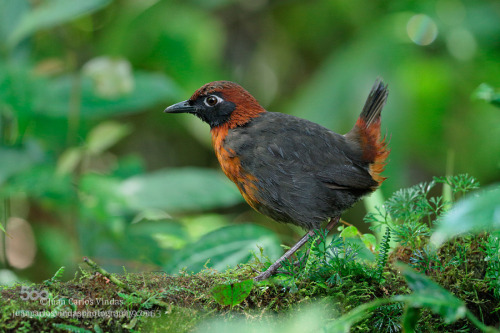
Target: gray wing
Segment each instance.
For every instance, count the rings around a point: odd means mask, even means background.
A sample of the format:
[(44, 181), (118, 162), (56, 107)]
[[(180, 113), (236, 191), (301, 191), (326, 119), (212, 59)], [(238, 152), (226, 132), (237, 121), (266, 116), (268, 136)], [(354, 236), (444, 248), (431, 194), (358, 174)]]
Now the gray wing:
[(242, 127), (230, 132), (226, 141), (228, 146), (236, 152), (245, 170), (260, 179), (273, 178), (275, 172), (292, 177), (306, 177), (321, 181), (324, 185), (333, 189), (364, 189), (376, 185), (368, 171), (369, 165), (362, 161), (360, 152), (356, 152), (356, 143), (348, 141), (345, 137), (312, 122), (285, 114), (268, 112), (262, 116), (255, 119), (246, 127)]

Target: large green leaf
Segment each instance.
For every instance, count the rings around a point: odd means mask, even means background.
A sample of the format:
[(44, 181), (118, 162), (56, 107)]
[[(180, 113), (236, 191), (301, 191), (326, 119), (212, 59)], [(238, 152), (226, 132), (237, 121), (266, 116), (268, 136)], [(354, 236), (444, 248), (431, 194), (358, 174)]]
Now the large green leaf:
[(118, 256), (124, 260), (136, 259), (140, 262), (153, 263), (160, 266), (164, 265), (168, 261), (173, 249), (178, 248), (185, 245), (189, 238), (188, 234), (182, 224), (172, 220), (164, 220), (162, 221), (144, 221), (129, 225), (126, 230), (126, 241), (121, 240), (116, 243), (119, 249)]
[(253, 282), (255, 282), (251, 279), (244, 281), (226, 284), (217, 285), (212, 288), (211, 292), (217, 302), (224, 306), (230, 305), (231, 307), (240, 303), (249, 295), (253, 287)]
[(94, 154), (100, 154), (114, 145), (124, 137), (130, 133), (131, 129), (129, 125), (123, 124), (113, 121), (107, 121), (101, 123), (92, 129), (89, 133), (87, 139), (87, 149), (89, 153)]
[(10, 36), (8, 40), (9, 45), (14, 46), (22, 40), (38, 30), (52, 27), (67, 22), (84, 15), (89, 14), (100, 9), (109, 4), (112, 0), (87, 0), (83, 1), (77, 0), (46, 0), (32, 10), (25, 13)]
[(455, 204), (439, 223), (431, 238), (432, 243), (438, 246), (447, 240), (458, 235), (470, 232), (479, 232), (487, 230), (496, 230), (500, 229), (500, 185), (496, 184), (491, 186), (480, 192), (471, 193), (463, 199)]
[(451, 323), (465, 316), (467, 310), (464, 302), (456, 297), (451, 293), (434, 282), (422, 274), (416, 272), (407, 266), (405, 265), (399, 265), (398, 267), (401, 271), (413, 293), (409, 295), (405, 295), (397, 296), (396, 299), (406, 302), (410, 306), (416, 308), (426, 307), (432, 310), (433, 312), (442, 316), (446, 323)]
[[(70, 76), (62, 76), (50, 82), (44, 89), (39, 91), (35, 101), (35, 108), (38, 113), (49, 116), (56, 117), (67, 117), (71, 98), (72, 87), (77, 79), (81, 79), (81, 97), (80, 116), (86, 118), (106, 118), (118, 114), (138, 112), (155, 105), (168, 99), (176, 99), (179, 95), (179, 89), (176, 84), (164, 75), (156, 73), (143, 72), (139, 71), (134, 73), (134, 88), (132, 92), (113, 99), (102, 98), (96, 95), (93, 85), (92, 80), (88, 77), (75, 78)], [(158, 112), (163, 111), (160, 108)]]
[(30, 10), (30, 3), (26, 0), (0, 0), (0, 13), (2, 13), (2, 18), (0, 21), (0, 43), (4, 44), (8, 37), (13, 31), (20, 20), (23, 14)]
[(262, 227), (250, 224), (244, 224), (220, 228), (204, 236), (196, 242), (187, 246), (175, 255), (165, 269), (167, 272), (176, 273), (183, 268), (197, 272), (203, 269), (208, 260), (207, 268), (208, 266), (220, 271), (224, 270), (229, 266), (236, 266), (237, 264), (246, 263), (251, 257), (251, 251), (257, 250), (257, 246), (262, 247), (270, 258), (277, 258), (282, 252), (279, 240), (274, 233), (267, 229)]
[(128, 232), (132, 235), (137, 236), (149, 236), (157, 234), (167, 234), (181, 238), (186, 239), (189, 237), (187, 232), (183, 226), (183, 225), (173, 220), (161, 220), (157, 221), (143, 221), (136, 223), (131, 224), (128, 228)]
[(132, 177), (123, 182), (120, 187), (120, 191), (128, 200), (130, 207), (140, 210), (151, 208), (163, 209), (170, 213), (176, 211), (197, 211), (230, 206), (242, 201), (241, 196), (234, 185), (219, 172), (211, 169), (191, 168), (184, 168), (182, 169), (176, 169), (162, 170), (147, 174)]

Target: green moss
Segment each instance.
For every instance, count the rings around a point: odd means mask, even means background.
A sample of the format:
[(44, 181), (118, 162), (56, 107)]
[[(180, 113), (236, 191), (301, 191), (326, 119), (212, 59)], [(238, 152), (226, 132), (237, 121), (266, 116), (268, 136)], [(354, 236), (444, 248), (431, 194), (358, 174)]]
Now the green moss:
[[(313, 303), (319, 303), (323, 307), (330, 309), (328, 320), (332, 320), (372, 300), (411, 293), (394, 264), (399, 260), (412, 264), (417, 268), (421, 263), (415, 261), (417, 250), (421, 253), (420, 259), (427, 263), (425, 273), (436, 282), (466, 302), (467, 308), (485, 324), (492, 325), (500, 321), (498, 302), (484, 279), (487, 266), (483, 249), (487, 234), (474, 237), (460, 238), (447, 243), (433, 256), (422, 248), (413, 250), (403, 247), (396, 249), (389, 259), (382, 284), (370, 276), (370, 272), (379, 270), (375, 264), (364, 263), (364, 271), (357, 266), (341, 271), (340, 280), (331, 280), (327, 271), (311, 275), (315, 280), (305, 277), (291, 281), (283, 278), (256, 284), (248, 297), (243, 302), (231, 308), (218, 305), (209, 292), (212, 287), (219, 284), (247, 279), (254, 275), (254, 269), (262, 269), (262, 263), (247, 265), (221, 273), (208, 269), (196, 274), (183, 273), (179, 276), (171, 276), (161, 273), (150, 273), (113, 275), (128, 286), (129, 291), (121, 289), (103, 275), (83, 270), (79, 277), (67, 282), (51, 281), (51, 283), (27, 286), (19, 285), (2, 289), (0, 327), (7, 332), (51, 331), (64, 332), (70, 327), (81, 328), (90, 331), (164, 331), (187, 332), (211, 318), (226, 321), (243, 314), (246, 322), (275, 321), (275, 316), (293, 318), (296, 310)], [(383, 332), (395, 332), (400, 329), (399, 323), (403, 308), (401, 303), (392, 303), (378, 308), (352, 328), (353, 333), (376, 329)], [(474, 328), (464, 318), (451, 325), (445, 325), (442, 318), (423, 309), (416, 330), (451, 331)], [(22, 288), (48, 292), (48, 301), (44, 303), (34, 300), (22, 301), (21, 296)], [(51, 318), (45, 316), (51, 311), (67, 313), (99, 312), (96, 318), (66, 318), (58, 314)], [(43, 315), (22, 318), (19, 311), (37, 311)], [(133, 314), (142, 311), (142, 315), (134, 318)], [(106, 313), (118, 316), (106, 317)]]

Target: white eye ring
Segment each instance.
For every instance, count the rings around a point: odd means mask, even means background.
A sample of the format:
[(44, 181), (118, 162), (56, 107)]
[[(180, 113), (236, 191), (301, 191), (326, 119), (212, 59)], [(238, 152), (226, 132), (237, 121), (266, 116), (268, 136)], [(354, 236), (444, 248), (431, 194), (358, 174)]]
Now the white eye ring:
[(204, 100), (204, 104), (209, 107), (212, 107), (218, 104), (223, 101), (221, 98), (216, 95), (208, 95)]

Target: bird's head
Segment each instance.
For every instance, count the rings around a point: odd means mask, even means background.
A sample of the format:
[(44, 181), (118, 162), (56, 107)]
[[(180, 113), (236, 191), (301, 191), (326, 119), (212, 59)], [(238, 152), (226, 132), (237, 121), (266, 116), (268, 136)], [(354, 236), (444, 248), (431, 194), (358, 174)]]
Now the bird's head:
[(238, 84), (228, 81), (215, 81), (204, 85), (200, 88), (187, 100), (173, 105), (166, 108), (164, 112), (169, 113), (190, 113), (197, 116), (213, 128), (226, 124), (231, 128), (245, 124), (253, 118), (259, 116), (259, 114), (265, 111), (259, 104), (254, 97)]

